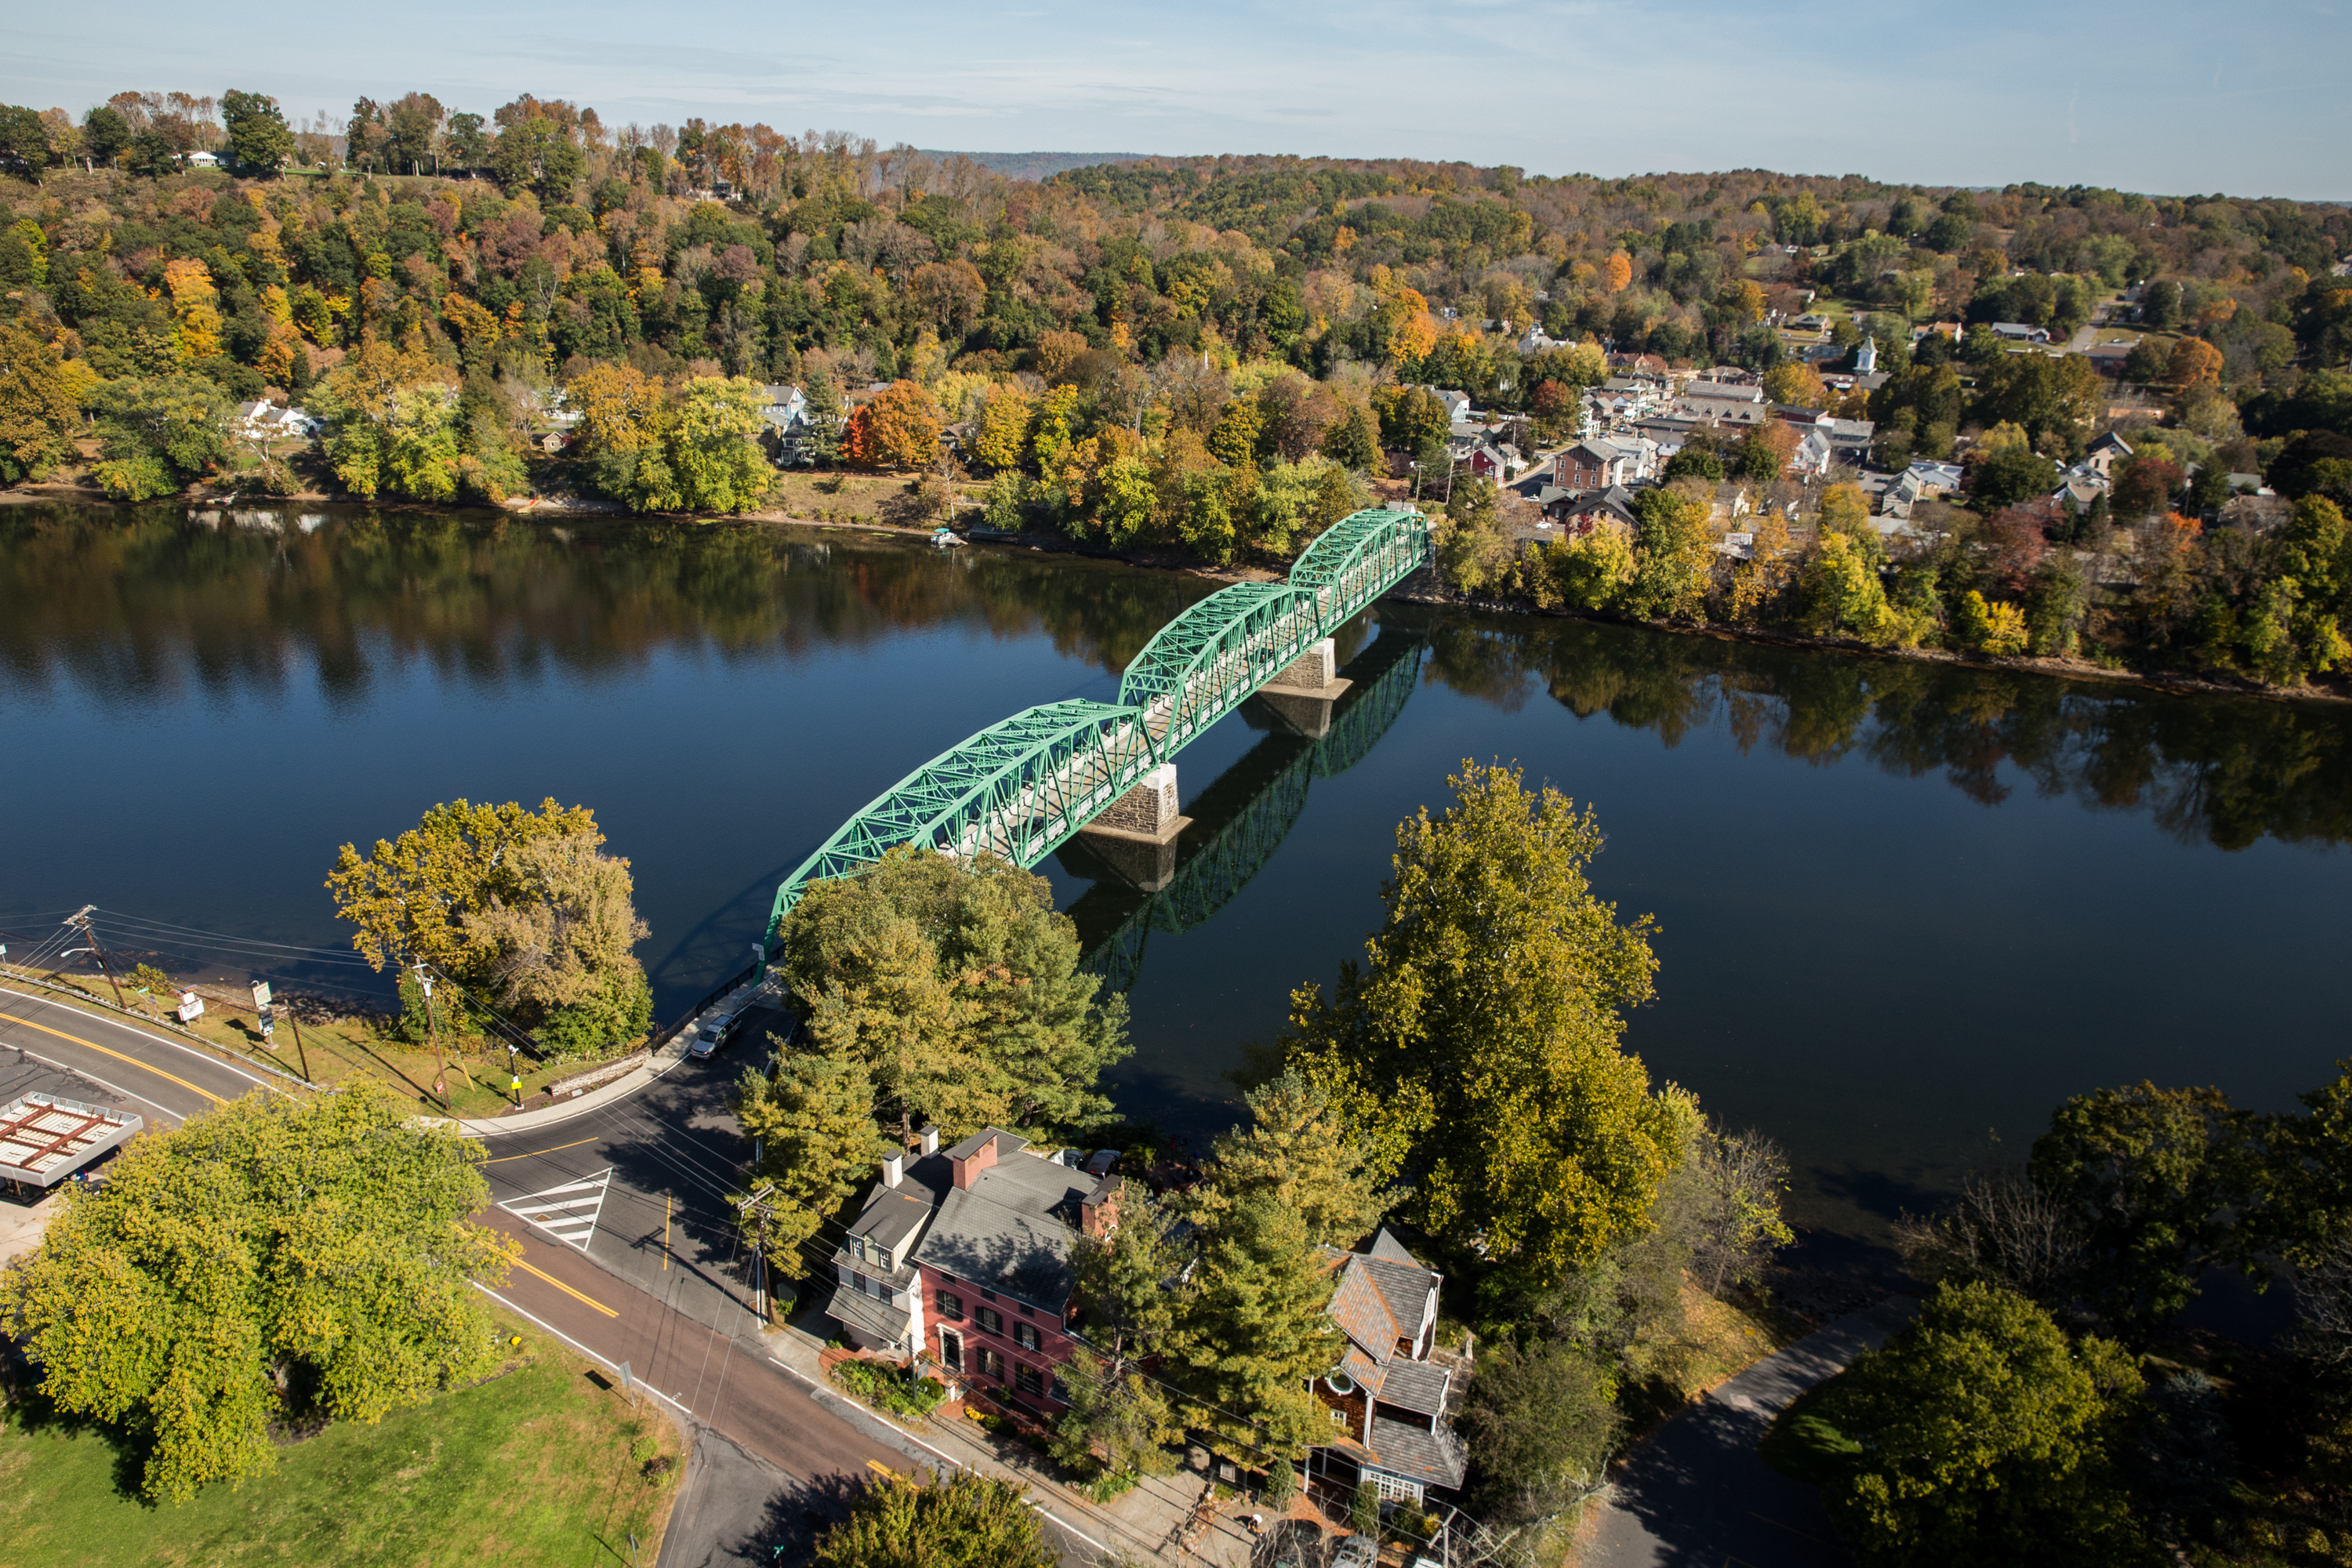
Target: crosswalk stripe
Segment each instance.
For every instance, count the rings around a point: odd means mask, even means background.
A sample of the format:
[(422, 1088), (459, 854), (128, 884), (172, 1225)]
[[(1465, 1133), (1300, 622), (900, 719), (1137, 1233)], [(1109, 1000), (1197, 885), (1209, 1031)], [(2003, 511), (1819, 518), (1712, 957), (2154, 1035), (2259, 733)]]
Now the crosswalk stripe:
[(499, 1205), (554, 1238), (585, 1252), (593, 1236), (613, 1173), (609, 1167), (597, 1176), (527, 1194)]

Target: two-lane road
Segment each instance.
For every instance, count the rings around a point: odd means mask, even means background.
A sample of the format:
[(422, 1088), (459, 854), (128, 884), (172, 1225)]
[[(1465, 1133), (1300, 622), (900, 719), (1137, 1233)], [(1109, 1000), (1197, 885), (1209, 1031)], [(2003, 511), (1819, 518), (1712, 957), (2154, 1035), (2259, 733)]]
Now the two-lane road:
[(153, 1124), (168, 1126), (257, 1089), (277, 1090), (278, 1080), (136, 1022), (79, 1008), (16, 985), (0, 986), (0, 1046), (26, 1061), (105, 1091), (101, 1097), (136, 1111)]

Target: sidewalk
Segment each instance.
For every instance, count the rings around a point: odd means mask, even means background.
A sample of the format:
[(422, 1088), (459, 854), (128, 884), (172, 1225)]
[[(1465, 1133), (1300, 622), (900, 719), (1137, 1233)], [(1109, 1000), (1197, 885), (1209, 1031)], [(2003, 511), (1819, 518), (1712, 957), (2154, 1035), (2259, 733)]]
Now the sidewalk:
[(1773, 1420), (1801, 1394), (1842, 1372), (1859, 1355), (1884, 1343), (1918, 1308), (1916, 1299), (1897, 1296), (1848, 1315), (1752, 1365), (1683, 1411), (1627, 1457), (1576, 1561), (1582, 1568), (1661, 1568), (1667, 1564), (1740, 1563), (1751, 1568), (1819, 1568), (1853, 1563), (1852, 1553), (1834, 1536), (1816, 1489), (1770, 1469), (1756, 1450)]
[(704, 1022), (719, 1012), (736, 1012), (751, 1004), (762, 992), (774, 993), (780, 984), (772, 972), (766, 978), (740, 986), (691, 1018), (644, 1064), (603, 1085), (576, 1092), (557, 1103), (508, 1116), (464, 1119), (419, 1118), (438, 1125), (453, 1125), (474, 1137), (497, 1136), (558, 1124), (636, 1093), (688, 1059), (690, 1045)]
[[(961, 1415), (900, 1425), (852, 1401), (824, 1377), (821, 1363), (823, 1343), (808, 1331), (787, 1324), (765, 1333), (762, 1346), (771, 1359), (819, 1389), (818, 1399), (894, 1428), (950, 1464), (1022, 1485), (1043, 1505), (1047, 1517), (1099, 1551), (1107, 1563), (1127, 1553), (1174, 1564), (1209, 1564), (1215, 1568), (1248, 1568), (1254, 1544), (1237, 1517), (1248, 1508), (1239, 1495), (1221, 1504), (1221, 1512), (1187, 1551), (1179, 1544), (1185, 1524), (1211, 1485), (1209, 1477), (1187, 1468), (1165, 1478), (1147, 1479), (1107, 1505), (1097, 1504), (1056, 1480), (1052, 1462), (1017, 1441), (996, 1437)], [(821, 1308), (803, 1312), (803, 1321), (823, 1321)]]

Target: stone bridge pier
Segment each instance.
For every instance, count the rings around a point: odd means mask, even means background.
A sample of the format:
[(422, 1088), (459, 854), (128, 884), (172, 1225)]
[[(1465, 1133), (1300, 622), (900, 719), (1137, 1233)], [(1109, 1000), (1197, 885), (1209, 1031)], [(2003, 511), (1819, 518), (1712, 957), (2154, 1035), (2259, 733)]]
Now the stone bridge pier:
[(1336, 700), (1350, 687), (1351, 681), (1335, 675), (1335, 641), (1327, 637), (1309, 647), (1299, 658), (1261, 687), (1258, 695), (1284, 722), (1307, 739), (1322, 739), (1330, 730)]
[(1134, 787), (1080, 830), (1088, 846), (1120, 879), (1145, 892), (1160, 891), (1172, 880), (1176, 871), (1176, 837), (1192, 820), (1180, 814), (1176, 766), (1165, 762), (1149, 771)]

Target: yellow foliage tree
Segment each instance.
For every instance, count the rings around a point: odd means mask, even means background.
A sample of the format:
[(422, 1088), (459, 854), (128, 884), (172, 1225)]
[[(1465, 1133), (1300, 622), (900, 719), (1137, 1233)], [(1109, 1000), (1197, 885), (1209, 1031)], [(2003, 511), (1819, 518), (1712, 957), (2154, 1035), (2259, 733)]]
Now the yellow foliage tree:
[(1033, 401), (1019, 386), (1005, 382), (991, 386), (986, 394), (974, 447), (975, 456), (990, 468), (1001, 473), (1018, 469), (1026, 452), (1034, 410)]
[(217, 306), (217, 293), (207, 267), (198, 259), (182, 258), (165, 263), (164, 278), (178, 323), (183, 360), (191, 363), (217, 355), (220, 351), (221, 321)]

